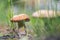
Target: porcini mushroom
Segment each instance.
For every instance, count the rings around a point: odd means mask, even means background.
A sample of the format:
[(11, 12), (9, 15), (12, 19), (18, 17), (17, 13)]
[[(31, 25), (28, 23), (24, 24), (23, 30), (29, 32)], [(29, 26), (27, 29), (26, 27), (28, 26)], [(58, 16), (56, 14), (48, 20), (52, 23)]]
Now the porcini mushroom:
[(18, 29), (19, 31), (20, 27), (23, 27), (23, 25), (26, 33), (26, 29), (25, 22), (26, 22), (30, 20), (28, 16), (29, 15), (23, 14), (18, 14), (20, 15), (16, 15), (11, 18), (11, 22), (17, 22), (18, 24)]
[[(54, 18), (55, 21), (55, 18), (60, 17), (60, 11), (57, 11), (57, 14), (56, 11), (50, 10), (39, 10), (37, 11), (32, 14), (33, 18), (42, 18), (44, 20), (45, 28), (47, 28), (47, 30), (49, 26), (50, 29), (50, 25), (51, 26), (54, 24), (52, 22)], [(47, 26), (48, 26), (48, 27), (47, 27)]]

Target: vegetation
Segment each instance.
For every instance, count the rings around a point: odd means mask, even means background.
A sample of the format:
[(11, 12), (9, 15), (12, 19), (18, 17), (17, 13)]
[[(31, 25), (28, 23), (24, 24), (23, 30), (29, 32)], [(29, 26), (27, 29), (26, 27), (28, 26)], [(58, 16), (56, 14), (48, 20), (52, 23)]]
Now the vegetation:
[[(7, 26), (7, 25), (10, 25), (7, 27), (14, 28), (15, 25), (13, 23), (11, 23), (11, 21), (10, 21), (11, 17), (14, 15), (14, 12), (13, 12), (12, 7), (14, 7), (16, 5), (16, 6), (19, 6), (21, 8), (19, 11), (22, 10), (22, 14), (24, 12), (30, 15), (29, 16), (31, 20), (30, 20), (30, 22), (26, 23), (26, 25), (29, 25), (26, 27), (32, 31), (33, 31), (33, 34), (30, 35), (33, 35), (33, 37), (36, 37), (36, 40), (38, 39), (38, 40), (40, 40), (42, 37), (47, 37), (47, 36), (50, 36), (53, 35), (54, 36), (56, 35), (57, 36), (57, 34), (60, 35), (60, 17), (57, 16), (56, 18), (34, 18), (31, 15), (32, 14), (32, 11), (31, 12), (27, 10), (27, 11), (24, 8), (25, 7), (25, 2), (22, 2), (19, 0), (16, 1), (16, 0), (0, 0), (0, 25), (2, 25), (5, 26), (6, 25)], [(56, 13), (57, 13), (57, 4), (56, 4)], [(25, 10), (23, 11), (23, 10)], [(31, 28), (31, 29), (30, 29)], [(34, 35), (33, 34), (34, 34)], [(34, 38), (35, 39), (35, 38)], [(39, 38), (40, 38), (40, 39)]]

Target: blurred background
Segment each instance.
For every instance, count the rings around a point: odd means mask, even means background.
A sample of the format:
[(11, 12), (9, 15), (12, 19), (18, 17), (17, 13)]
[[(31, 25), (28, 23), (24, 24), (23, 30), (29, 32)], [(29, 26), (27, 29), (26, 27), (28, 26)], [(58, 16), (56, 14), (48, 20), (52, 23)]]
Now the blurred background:
[[(5, 28), (12, 28), (17, 26), (15, 25), (13, 25), (10, 21), (10, 20), (14, 15), (18, 15), (24, 13), (28, 15), (29, 15), (30, 19), (30, 22), (26, 23), (25, 23), (27, 27), (28, 34), (31, 34), (33, 38), (33, 40), (53, 40), (51, 39), (55, 40), (59, 40), (58, 39), (60, 40), (59, 38), (60, 38), (60, 17), (50, 18), (34, 18), (32, 15), (33, 13), (39, 10), (49, 10), (47, 11), (51, 10), (55, 11), (56, 15), (58, 10), (59, 12), (60, 10), (60, 0), (0, 0), (0, 26), (2, 30), (4, 28), (5, 31)], [(3, 35), (3, 34), (2, 33), (2, 35)]]

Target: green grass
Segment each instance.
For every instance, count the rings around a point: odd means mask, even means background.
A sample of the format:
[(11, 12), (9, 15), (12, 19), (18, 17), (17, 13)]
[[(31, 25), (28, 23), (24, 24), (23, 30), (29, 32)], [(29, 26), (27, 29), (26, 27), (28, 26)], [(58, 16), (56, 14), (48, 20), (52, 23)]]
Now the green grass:
[(31, 20), (33, 27), (34, 32), (39, 36), (44, 33), (46, 35), (55, 35), (60, 33), (59, 29), (60, 31), (60, 20), (59, 22), (60, 18), (60, 17), (57, 18), (49, 18), (51, 19), (43, 18), (42, 19), (40, 18), (36, 19), (38, 18), (32, 18)]
[[(49, 18), (51, 19), (45, 18), (34, 18), (30, 15), (32, 15), (32, 12), (22, 9), (18, 10), (20, 11), (19, 14), (25, 12), (23, 13), (27, 13), (28, 14), (30, 18), (30, 22), (27, 22), (30, 24), (28, 24), (34, 32), (35, 35), (36, 33), (37, 37), (40, 37), (44, 35), (45, 36), (52, 35), (56, 35), (60, 33), (60, 17), (54, 18)], [(0, 0), (0, 25), (6, 25), (4, 24), (10, 25), (11, 28), (14, 28), (13, 24), (10, 22), (10, 20), (13, 15), (13, 10), (12, 12), (10, 8), (11, 4), (10, 6), (10, 1), (5, 0), (7, 1), (2, 0), (1, 2)], [(27, 24), (26, 23), (26, 25), (27, 25)], [(0, 33), (0, 35), (1, 35), (1, 34)]]

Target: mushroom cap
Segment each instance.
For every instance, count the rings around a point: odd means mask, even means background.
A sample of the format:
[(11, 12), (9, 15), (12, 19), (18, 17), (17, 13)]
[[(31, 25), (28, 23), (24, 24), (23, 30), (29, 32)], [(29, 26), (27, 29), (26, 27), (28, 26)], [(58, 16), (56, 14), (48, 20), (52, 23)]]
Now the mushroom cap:
[(23, 21), (21, 20), (29, 21), (31, 19), (27, 16), (29, 15), (23, 14), (18, 14), (20, 15), (16, 15), (11, 18), (11, 21), (14, 22)]
[[(40, 18), (38, 17), (43, 18), (48, 18), (48, 17), (52, 18), (57, 16), (55, 12), (56, 11), (50, 10), (40, 10), (35, 12), (31, 15), (34, 17)], [(57, 11), (58, 16), (59, 14), (59, 12)]]

